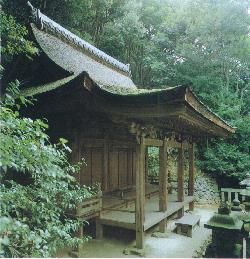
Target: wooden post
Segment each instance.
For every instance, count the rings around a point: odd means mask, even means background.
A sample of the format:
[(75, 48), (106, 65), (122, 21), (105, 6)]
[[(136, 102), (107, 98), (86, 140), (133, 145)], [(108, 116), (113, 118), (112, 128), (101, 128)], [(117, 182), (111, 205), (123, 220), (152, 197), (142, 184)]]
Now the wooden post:
[(145, 147), (145, 183), (148, 183), (149, 182), (148, 175), (148, 147)]
[(182, 142), (181, 141), (181, 146), (182, 147), (178, 148), (178, 200), (179, 202), (183, 202), (184, 200), (184, 151)]
[[(72, 249), (71, 253), (73, 257), (81, 257), (79, 256), (81, 248), (80, 245), (78, 245)], [(83, 226), (81, 226), (75, 233), (75, 237), (79, 238), (83, 238)]]
[[(168, 181), (167, 162), (167, 147), (166, 142), (165, 140), (162, 147), (160, 147), (159, 154), (160, 167), (159, 178), (159, 210), (164, 212), (167, 210), (168, 192), (167, 188), (168, 186)], [(166, 229), (166, 218), (159, 223), (159, 230), (160, 232), (164, 233)]]
[(145, 210), (145, 171), (144, 173), (145, 168), (144, 163), (145, 165), (145, 142), (144, 137), (140, 137), (140, 143), (136, 148), (136, 211), (135, 215), (136, 229), (136, 247), (141, 250), (144, 246), (144, 232)]
[(98, 216), (96, 219), (96, 239), (102, 239), (103, 237), (103, 226), (100, 222), (100, 220)]
[(96, 217), (96, 239), (102, 239), (103, 237), (103, 226), (100, 221), (100, 217), (102, 212), (102, 197), (100, 193), (100, 212), (98, 217)]
[(104, 139), (103, 157), (103, 178), (102, 176), (103, 191), (107, 191), (108, 189), (108, 172), (109, 168), (108, 170), (109, 156), (109, 152), (108, 139), (106, 136)]
[[(79, 257), (80, 250), (80, 246), (78, 245), (72, 249), (72, 255)], [(82, 238), (83, 238), (83, 226), (81, 226), (75, 233), (75, 237)], [(80, 219), (78, 215), (79, 215), (79, 212), (78, 212), (80, 208), (80, 205), (77, 205), (76, 212), (76, 217), (78, 221)]]
[[(188, 194), (189, 196), (193, 196), (194, 194), (194, 175), (195, 171), (194, 160), (194, 145), (192, 142), (189, 146), (189, 175), (188, 190)], [(194, 209), (194, 203), (193, 200), (190, 204), (189, 202), (189, 210), (193, 211)]]

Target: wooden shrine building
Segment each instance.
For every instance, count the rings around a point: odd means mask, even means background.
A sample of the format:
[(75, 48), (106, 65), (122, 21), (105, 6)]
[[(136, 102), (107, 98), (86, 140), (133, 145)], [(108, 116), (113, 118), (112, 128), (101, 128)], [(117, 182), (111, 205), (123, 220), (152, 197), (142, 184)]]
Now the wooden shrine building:
[[(189, 205), (193, 210), (194, 194), (194, 143), (198, 138), (206, 136), (217, 136), (226, 137), (236, 131), (215, 114), (199, 100), (189, 87), (181, 86), (164, 89), (144, 90), (136, 87), (131, 78), (129, 66), (120, 62), (78, 37), (55, 22), (30, 5), (32, 12), (33, 20), (31, 27), (34, 38), (41, 51), (37, 58), (39, 65), (31, 66), (28, 72), (32, 77), (22, 93), (27, 96), (34, 95), (37, 101), (27, 112), (30, 116), (47, 118), (50, 126), (49, 134), (53, 138), (63, 137), (69, 140), (72, 150), (72, 161), (77, 163), (82, 157), (86, 159), (87, 166), (82, 168), (79, 179), (81, 185), (90, 185), (99, 181), (103, 193), (101, 214), (97, 219), (97, 235), (101, 238), (103, 225), (115, 226), (134, 230), (136, 234), (136, 243), (138, 248), (143, 248), (144, 232), (152, 226), (159, 224), (160, 231), (165, 232), (167, 218), (177, 212), (182, 216), (184, 206)], [(177, 195), (168, 194), (168, 176), (167, 172), (168, 152), (169, 148), (176, 148), (178, 152), (178, 188)], [(147, 178), (147, 150), (149, 146), (159, 147), (160, 168), (159, 175), (159, 185), (151, 185)], [(189, 155), (189, 166), (188, 195), (184, 196), (184, 152), (187, 148)]]

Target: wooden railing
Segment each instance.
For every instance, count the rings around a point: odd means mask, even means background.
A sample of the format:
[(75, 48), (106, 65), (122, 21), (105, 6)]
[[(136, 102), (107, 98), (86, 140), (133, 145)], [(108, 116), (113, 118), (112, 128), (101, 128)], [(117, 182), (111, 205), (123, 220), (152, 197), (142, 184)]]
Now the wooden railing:
[(100, 213), (102, 209), (102, 194), (100, 191), (100, 193), (96, 195), (89, 198), (83, 199), (85, 200), (80, 203), (79, 203), (76, 209), (72, 211), (69, 212), (68, 215), (78, 218), (81, 218), (85, 220), (92, 218), (94, 218), (100, 216)]
[(84, 200), (84, 201), (79, 204), (77, 209), (76, 212), (76, 216), (85, 219), (93, 218), (99, 216), (100, 213), (102, 208), (102, 197), (101, 193), (97, 195)]
[(231, 203), (233, 199), (237, 199), (238, 201), (239, 195), (238, 197), (239, 193), (243, 190), (242, 189), (226, 188), (221, 188), (221, 200), (224, 202), (229, 201), (227, 202)]

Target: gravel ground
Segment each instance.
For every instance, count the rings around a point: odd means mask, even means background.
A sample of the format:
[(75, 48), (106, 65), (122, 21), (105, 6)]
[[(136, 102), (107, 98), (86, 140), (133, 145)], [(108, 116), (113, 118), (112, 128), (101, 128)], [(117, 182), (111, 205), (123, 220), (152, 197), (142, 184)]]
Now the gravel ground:
[[(201, 216), (201, 227), (196, 226), (193, 232), (193, 237), (191, 238), (179, 235), (171, 231), (174, 227), (174, 221), (170, 221), (168, 224), (168, 229), (165, 237), (160, 238), (151, 236), (157, 229), (157, 227), (151, 229), (146, 233), (144, 254), (145, 252), (145, 257), (155, 257), (159, 258), (163, 257), (180, 258), (189, 258), (195, 255), (196, 252), (209, 237), (211, 235), (211, 231), (203, 227), (203, 225), (212, 215), (217, 209), (214, 207), (205, 208), (204, 206), (201, 207), (196, 207), (194, 213)], [(113, 258), (122, 257), (139, 257), (139, 255), (126, 255), (123, 253), (124, 249), (129, 249), (135, 247), (135, 235), (133, 231), (131, 231), (113, 228), (106, 228), (104, 234), (104, 239), (100, 240), (96, 240), (94, 239), (84, 245), (81, 249), (80, 257), (88, 257), (92, 258), (109, 257)], [(65, 253), (60, 253), (59, 257), (65, 257)]]

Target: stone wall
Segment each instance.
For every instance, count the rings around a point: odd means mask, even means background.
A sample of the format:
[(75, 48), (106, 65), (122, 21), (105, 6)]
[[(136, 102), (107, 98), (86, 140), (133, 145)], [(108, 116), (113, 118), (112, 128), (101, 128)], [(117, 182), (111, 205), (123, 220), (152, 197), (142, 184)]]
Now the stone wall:
[[(195, 175), (195, 192), (194, 194), (195, 198), (195, 202), (198, 204), (218, 204), (220, 203), (220, 199), (218, 185), (215, 178), (199, 170), (196, 170)], [(169, 171), (171, 176), (171, 180), (173, 188), (173, 193), (177, 193), (177, 167), (176, 162), (172, 162), (170, 166), (169, 167)], [(185, 168), (184, 185), (185, 189), (185, 193), (187, 196), (188, 186), (188, 166), (186, 166)]]
[(195, 201), (199, 204), (218, 204), (220, 203), (220, 199), (218, 185), (215, 179), (209, 175), (199, 170), (197, 170), (195, 178)]

